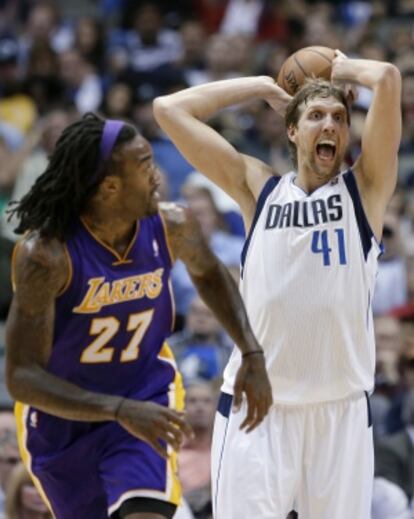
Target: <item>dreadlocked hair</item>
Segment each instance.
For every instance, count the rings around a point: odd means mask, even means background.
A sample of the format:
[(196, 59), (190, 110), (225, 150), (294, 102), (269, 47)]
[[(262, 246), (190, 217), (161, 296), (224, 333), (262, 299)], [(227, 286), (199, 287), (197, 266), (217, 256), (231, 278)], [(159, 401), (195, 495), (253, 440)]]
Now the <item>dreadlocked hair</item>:
[[(64, 241), (68, 235), (72, 220), (80, 215), (90, 197), (95, 194), (102, 179), (107, 175), (114, 163), (112, 156), (105, 164), (100, 164), (100, 146), (105, 120), (94, 113), (87, 113), (78, 121), (68, 126), (62, 133), (49, 160), (46, 170), (38, 178), (28, 193), (19, 201), (13, 201), (9, 203), (8, 216), (9, 221), (15, 214), (20, 222), (14, 232), (21, 234), (27, 231), (38, 231), (42, 237), (55, 238)], [(137, 134), (135, 127), (125, 123), (118, 136), (113, 151), (121, 145), (133, 139)]]

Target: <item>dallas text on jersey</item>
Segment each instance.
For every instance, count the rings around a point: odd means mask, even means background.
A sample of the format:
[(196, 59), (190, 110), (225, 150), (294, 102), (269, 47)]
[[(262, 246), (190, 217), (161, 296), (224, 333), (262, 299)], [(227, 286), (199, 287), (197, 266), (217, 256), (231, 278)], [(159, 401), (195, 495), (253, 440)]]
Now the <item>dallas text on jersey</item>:
[(266, 220), (265, 229), (270, 229), (292, 227), (310, 227), (330, 221), (337, 221), (341, 220), (343, 214), (341, 197), (338, 193), (326, 199), (305, 200), (290, 202), (283, 205), (275, 204), (269, 204)]

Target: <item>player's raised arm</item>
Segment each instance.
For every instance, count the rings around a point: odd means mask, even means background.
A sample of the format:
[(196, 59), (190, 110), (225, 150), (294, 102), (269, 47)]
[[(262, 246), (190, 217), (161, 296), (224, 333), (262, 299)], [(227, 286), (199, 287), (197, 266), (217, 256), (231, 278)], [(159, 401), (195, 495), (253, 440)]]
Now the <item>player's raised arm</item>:
[(168, 408), (149, 402), (140, 402), (115, 396), (88, 391), (49, 372), (47, 366), (51, 353), (53, 340), (55, 299), (68, 280), (69, 269), (62, 244), (56, 240), (42, 239), (35, 235), (24, 240), (18, 249), (15, 262), (15, 292), (7, 321), (6, 334), (6, 377), (8, 389), (13, 399), (33, 406), (40, 410), (65, 419), (92, 422), (98, 421), (115, 420), (132, 434), (151, 444), (160, 455), (166, 456), (166, 451), (158, 442), (159, 437), (178, 449), (182, 439), (182, 434), (190, 434), (190, 430), (180, 414)]
[[(286, 104), (290, 98), (286, 92), (276, 85), (272, 78), (264, 76), (232, 79), (214, 82), (194, 87), (166, 96), (156, 98), (154, 102), (154, 115), (161, 127), (170, 137), (187, 160), (224, 190), (243, 207), (252, 195), (257, 195), (270, 173), (269, 166), (258, 167), (257, 162), (250, 164), (249, 159), (239, 153), (222, 137), (204, 122), (223, 108), (259, 98), (266, 100), (283, 115)], [(250, 179), (249, 169), (253, 169)]]
[(197, 222), (190, 212), (174, 204), (170, 204), (161, 210), (166, 224), (170, 244), (175, 255), (184, 262), (195, 285), (200, 295), (214, 313), (241, 351), (242, 357), (242, 363), (237, 375), (234, 390), (234, 404), (236, 408), (240, 405), (243, 392), (246, 396), (248, 404), (248, 413), (241, 427), (247, 427), (247, 433), (259, 424), (267, 413), (272, 402), (272, 392), (265, 366), (263, 351), (253, 334), (239, 291), (236, 284), (226, 268), (211, 251), (205, 241)]
[(337, 50), (337, 57), (333, 60), (332, 80), (355, 82), (372, 90), (373, 95), (371, 104), (366, 119), (362, 137), (362, 152), (355, 166), (355, 170), (359, 187), (367, 216), (377, 238), (381, 238), (383, 214), (396, 185), (398, 170), (398, 153), (401, 137), (401, 76), (399, 70), (391, 63), (370, 60), (354, 59), (348, 59)]

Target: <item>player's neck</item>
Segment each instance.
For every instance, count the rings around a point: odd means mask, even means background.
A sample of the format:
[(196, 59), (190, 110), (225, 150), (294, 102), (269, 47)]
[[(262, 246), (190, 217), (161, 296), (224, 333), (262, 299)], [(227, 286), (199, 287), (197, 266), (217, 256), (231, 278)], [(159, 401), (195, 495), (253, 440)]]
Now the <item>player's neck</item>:
[(294, 183), (306, 193), (310, 194), (322, 186), (328, 183), (336, 174), (332, 174), (324, 176), (317, 175), (312, 171), (307, 170), (304, 168), (299, 168), (296, 176), (294, 179)]
[(92, 214), (87, 212), (82, 215), (82, 219), (93, 234), (97, 237), (104, 243), (121, 254), (127, 249), (136, 230), (136, 221), (130, 222), (118, 217), (114, 216), (110, 218), (101, 216), (98, 214)]

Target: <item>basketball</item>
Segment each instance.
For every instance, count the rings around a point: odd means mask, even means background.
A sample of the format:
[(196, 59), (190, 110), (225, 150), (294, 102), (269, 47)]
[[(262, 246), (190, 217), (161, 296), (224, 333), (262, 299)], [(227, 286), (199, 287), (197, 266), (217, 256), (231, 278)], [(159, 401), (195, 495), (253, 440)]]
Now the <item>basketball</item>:
[(335, 56), (335, 51), (329, 47), (319, 46), (313, 46), (300, 49), (287, 58), (281, 68), (277, 78), (278, 85), (284, 89), (289, 95), (294, 95), (307, 78), (323, 78), (329, 80), (331, 73), (331, 67), (332, 61)]

